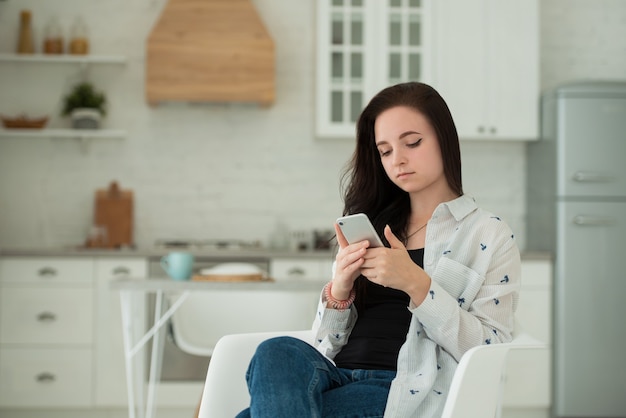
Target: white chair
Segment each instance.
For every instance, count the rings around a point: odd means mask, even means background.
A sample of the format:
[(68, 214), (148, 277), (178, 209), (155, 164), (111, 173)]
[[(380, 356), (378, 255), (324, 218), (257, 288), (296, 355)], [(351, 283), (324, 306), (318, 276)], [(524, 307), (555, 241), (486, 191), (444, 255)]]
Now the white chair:
[[(517, 324), (512, 343), (507, 343), (486, 345), (475, 347), (466, 352), (460, 361), (454, 376), (444, 409), (442, 418), (482, 418), (499, 417), (502, 395), (503, 377), (506, 367), (506, 358), (509, 350), (530, 349), (545, 349), (546, 345), (525, 334)], [(221, 338), (215, 347), (209, 366), (199, 412), (199, 418), (231, 418), (249, 405), (250, 399), (245, 380), (245, 374), (250, 360), (259, 344), (263, 341), (272, 337), (289, 335), (312, 343), (314, 336), (311, 330), (306, 331), (254, 333), (228, 335)]]

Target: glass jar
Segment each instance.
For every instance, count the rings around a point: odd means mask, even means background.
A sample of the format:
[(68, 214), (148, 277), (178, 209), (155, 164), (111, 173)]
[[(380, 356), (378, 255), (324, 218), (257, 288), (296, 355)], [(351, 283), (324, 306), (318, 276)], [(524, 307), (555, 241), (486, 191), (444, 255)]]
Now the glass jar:
[(89, 50), (88, 32), (87, 27), (82, 18), (78, 17), (75, 20), (73, 25), (71, 29), (71, 36), (69, 44), (69, 54), (82, 55), (88, 54)]
[(63, 35), (61, 27), (57, 18), (53, 16), (49, 21), (45, 28), (43, 51), (46, 54), (62, 54), (64, 51), (64, 46)]

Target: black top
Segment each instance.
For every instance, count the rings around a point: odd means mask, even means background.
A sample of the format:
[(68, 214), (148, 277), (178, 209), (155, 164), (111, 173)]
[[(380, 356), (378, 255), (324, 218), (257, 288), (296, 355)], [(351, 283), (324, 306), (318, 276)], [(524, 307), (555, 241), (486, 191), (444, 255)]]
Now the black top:
[[(337, 355), (334, 360), (337, 366), (342, 368), (357, 369), (396, 370), (399, 351), (406, 339), (412, 315), (408, 309), (410, 299), (408, 295), (401, 291), (381, 286), (366, 279), (365, 302), (359, 305), (364, 307), (358, 311), (358, 318), (347, 343)], [(412, 260), (422, 268), (423, 264), (424, 249), (408, 250)]]

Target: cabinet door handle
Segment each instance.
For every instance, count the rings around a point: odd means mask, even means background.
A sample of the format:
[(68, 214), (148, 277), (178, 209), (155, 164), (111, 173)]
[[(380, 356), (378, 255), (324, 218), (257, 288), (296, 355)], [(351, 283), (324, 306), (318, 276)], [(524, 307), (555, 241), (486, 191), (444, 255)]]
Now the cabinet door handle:
[(484, 133), (485, 131), (485, 127), (481, 125), (480, 127), (479, 125), (477, 129), (478, 133)]
[(119, 276), (123, 275), (126, 276), (130, 274), (130, 270), (128, 267), (124, 266), (116, 266), (112, 271), (113, 276)]
[(491, 127), (490, 129), (490, 133), (492, 134), (496, 134), (497, 132), (497, 128), (495, 127)]
[(52, 383), (56, 380), (56, 376), (54, 374), (47, 372), (42, 372), (36, 376), (36, 381), (40, 383)]
[(306, 272), (303, 268), (299, 267), (294, 267), (292, 268), (287, 271), (289, 277), (293, 277), (295, 276), (300, 277), (305, 275), (307, 273)]
[(37, 315), (37, 320), (41, 322), (51, 322), (56, 320), (56, 316), (55, 314), (51, 312), (45, 311), (46, 312), (42, 312)]
[(588, 183), (605, 183), (613, 181), (615, 179), (612, 175), (605, 173), (585, 171), (578, 171), (573, 174), (572, 178), (575, 182)]
[(44, 267), (38, 270), (38, 275), (42, 277), (48, 278), (49, 277), (53, 277), (57, 275), (57, 270), (51, 267)]
[(616, 224), (616, 219), (609, 217), (598, 216), (580, 215), (576, 215), (572, 221), (575, 225), (582, 226), (611, 226)]

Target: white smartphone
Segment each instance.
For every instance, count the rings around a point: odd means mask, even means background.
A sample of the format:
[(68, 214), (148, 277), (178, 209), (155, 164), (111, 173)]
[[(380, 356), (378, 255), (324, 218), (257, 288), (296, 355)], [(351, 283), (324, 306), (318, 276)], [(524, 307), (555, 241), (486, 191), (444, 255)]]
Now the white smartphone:
[(366, 215), (362, 213), (356, 214), (340, 217), (336, 221), (347, 240), (350, 244), (365, 240), (369, 241), (371, 247), (380, 247), (385, 246), (378, 235), (375, 229)]

